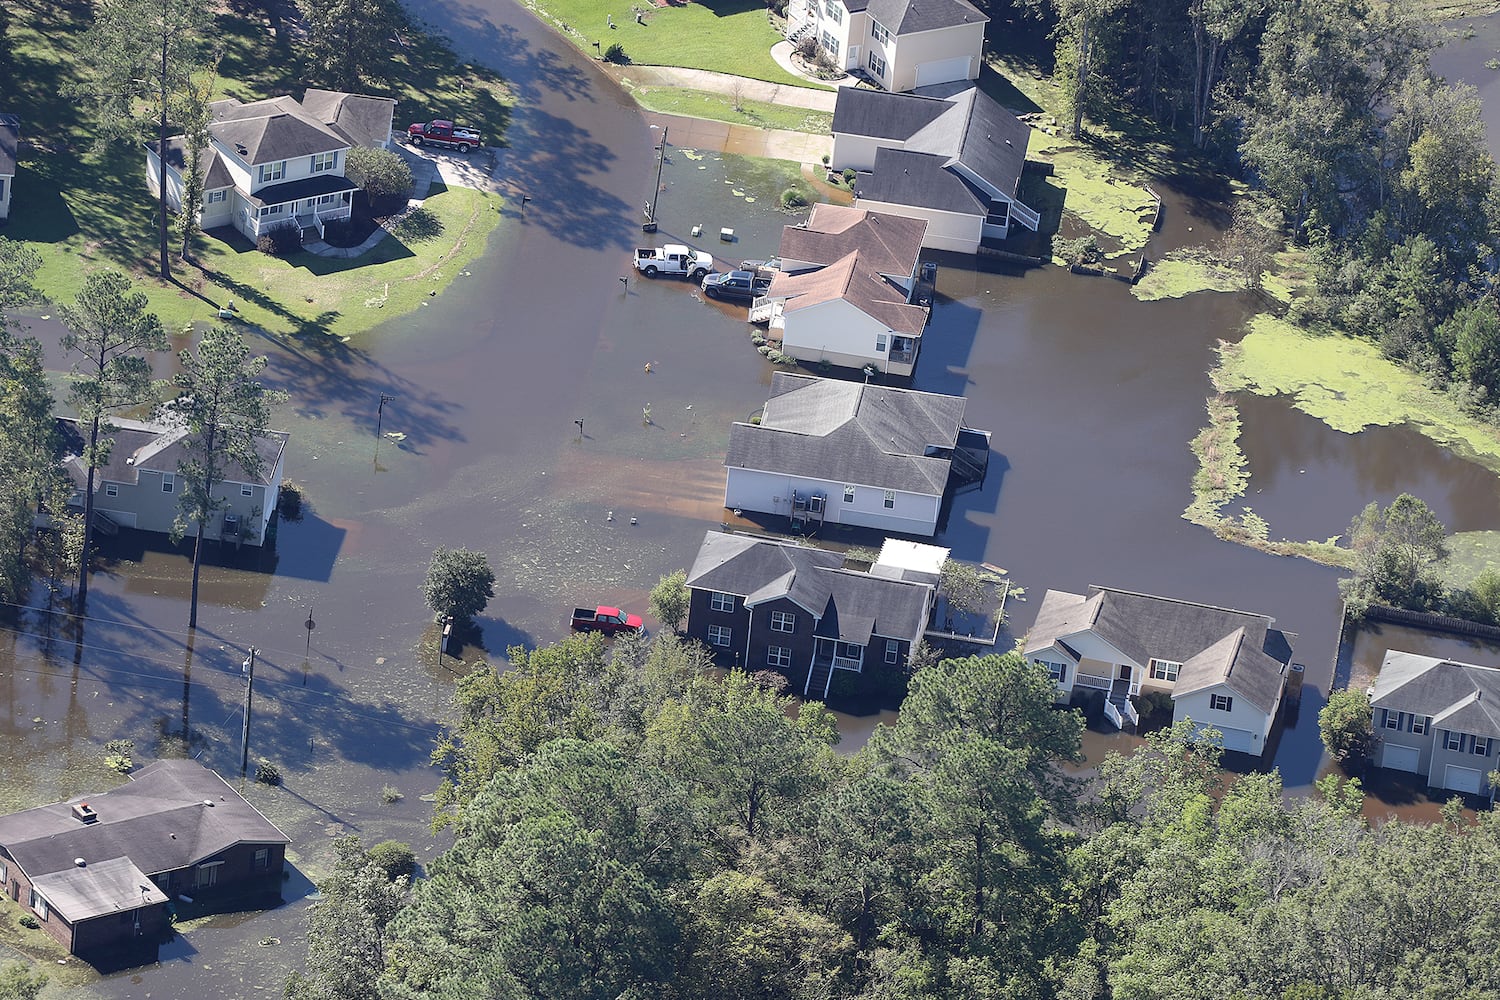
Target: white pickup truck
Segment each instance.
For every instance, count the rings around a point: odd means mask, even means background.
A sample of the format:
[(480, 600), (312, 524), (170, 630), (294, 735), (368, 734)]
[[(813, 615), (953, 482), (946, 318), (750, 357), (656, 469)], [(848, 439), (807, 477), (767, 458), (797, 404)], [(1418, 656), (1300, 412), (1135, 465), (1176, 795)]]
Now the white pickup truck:
[(684, 245), (668, 244), (658, 248), (636, 248), (634, 262), (636, 269), (653, 278), (660, 274), (690, 277), (695, 283), (701, 281), (705, 275), (714, 270), (713, 257), (706, 252), (694, 250)]

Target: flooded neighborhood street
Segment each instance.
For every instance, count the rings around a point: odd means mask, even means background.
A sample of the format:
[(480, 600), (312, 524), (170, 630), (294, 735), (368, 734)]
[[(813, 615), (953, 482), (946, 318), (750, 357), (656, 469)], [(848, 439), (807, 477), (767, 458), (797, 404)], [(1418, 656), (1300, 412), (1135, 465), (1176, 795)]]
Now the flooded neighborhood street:
[[(722, 462), (730, 424), (760, 410), (774, 369), (752, 348), (742, 310), (707, 302), (688, 282), (638, 277), (628, 260), (656, 171), (653, 132), (623, 91), (512, 0), (412, 3), (467, 56), (499, 69), (519, 99), (496, 172), (508, 201), (486, 254), (429, 305), (353, 340), (251, 337), (252, 351), (268, 354), (267, 380), (291, 394), (271, 425), (291, 432), (286, 469), (306, 500), (302, 520), (281, 523), (274, 552), (211, 553), (205, 568), (199, 630), (186, 633), (189, 551), (124, 534), (91, 587), (86, 620), (75, 630), (39, 609), (0, 636), (6, 718), (0, 724), (0, 778), (11, 807), (108, 787), (97, 753), (107, 739), (132, 738), (142, 760), (171, 740), (231, 780), (238, 773), (243, 658), (258, 646), (251, 756), (274, 760), (286, 780), (282, 789), (247, 784), (244, 794), (292, 837), (288, 858), (304, 873), (328, 864), (334, 835), (406, 839), (427, 862), (447, 843), (427, 831), (438, 774), (428, 764), (461, 663), (564, 637), (571, 606), (613, 601), (640, 612), (659, 576), (690, 564), (705, 531), (724, 523)], [(940, 254), (936, 298), (913, 387), (968, 397), (967, 424), (992, 432), (993, 455), (984, 488), (959, 496), (937, 541), (958, 558), (1003, 567), (1027, 597), (1010, 605), (1012, 633), (1026, 630), (1047, 588), (1083, 593), (1091, 583), (1265, 613), (1297, 637), (1294, 660), (1307, 666), (1302, 700), (1269, 756), (1290, 792), (1306, 792), (1325, 766), (1316, 721), (1333, 676), (1341, 606), (1334, 569), (1230, 545), (1182, 519), (1197, 463), (1188, 446), (1204, 423), (1215, 343), (1239, 338), (1251, 304), (1227, 293), (1140, 303), (1125, 283), (1048, 268), (1016, 271)], [(1277, 399), (1240, 399), (1252, 487), (1243, 502), (1267, 520), (1274, 538), (1337, 536), (1363, 505), (1411, 491), (1454, 530), (1500, 529), (1500, 495), (1492, 475), (1400, 427), (1342, 435)], [(801, 165), (709, 154), (669, 144), (655, 242), (689, 242), (731, 261), (774, 254), (788, 215), (777, 200)], [(245, 995), (248, 982), (269, 997), (304, 954), (301, 903), (234, 922), (216, 921), (162, 951), (162, 965), (108, 977), (89, 987), (99, 997)], [(441, 655), (418, 587), (437, 546), (482, 549), (497, 573), (496, 595), (459, 657)], [(1215, 219), (1188, 196), (1165, 190), (1168, 224), (1149, 252), (1213, 241)], [(878, 717), (840, 717), (848, 746), (862, 745)], [(56, 322), (34, 318), (32, 333), (55, 342)], [(382, 802), (383, 785), (399, 788), (401, 801)], [(311, 889), (294, 878), (288, 900)], [(732, 227), (736, 243), (711, 238)]]

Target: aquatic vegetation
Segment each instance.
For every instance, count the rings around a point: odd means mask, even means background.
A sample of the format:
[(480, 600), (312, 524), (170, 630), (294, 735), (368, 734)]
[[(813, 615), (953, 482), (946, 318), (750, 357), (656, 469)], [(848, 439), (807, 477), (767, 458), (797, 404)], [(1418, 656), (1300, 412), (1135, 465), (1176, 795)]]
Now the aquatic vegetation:
[(1181, 297), (1199, 292), (1231, 292), (1239, 290), (1238, 278), (1229, 271), (1213, 263), (1201, 248), (1190, 248), (1170, 253), (1160, 261), (1153, 264), (1140, 281), (1132, 287), (1132, 293), (1138, 300), (1149, 301)]

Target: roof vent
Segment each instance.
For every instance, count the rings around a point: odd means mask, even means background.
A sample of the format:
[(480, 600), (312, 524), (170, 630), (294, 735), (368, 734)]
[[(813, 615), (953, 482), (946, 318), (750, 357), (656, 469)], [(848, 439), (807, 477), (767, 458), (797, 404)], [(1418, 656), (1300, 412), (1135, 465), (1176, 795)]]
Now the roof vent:
[(203, 799), (203, 804), (208, 807), (212, 807), (215, 806), (215, 802), (211, 799)]
[(86, 860), (81, 857), (76, 857), (73, 862), (76, 867), (81, 868), (86, 867)]
[(72, 813), (75, 818), (86, 824), (96, 822), (98, 817), (96, 811), (86, 802), (77, 802), (72, 807)]

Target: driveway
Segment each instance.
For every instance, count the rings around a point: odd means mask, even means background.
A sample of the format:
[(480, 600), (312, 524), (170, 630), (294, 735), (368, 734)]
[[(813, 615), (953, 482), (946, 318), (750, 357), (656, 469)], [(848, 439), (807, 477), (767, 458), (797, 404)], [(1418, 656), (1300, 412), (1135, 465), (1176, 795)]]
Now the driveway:
[(832, 138), (794, 131), (767, 129), (695, 118), (644, 111), (642, 116), (649, 124), (668, 127), (670, 142), (673, 146), (748, 156), (795, 161), (801, 163), (817, 163), (832, 150)]

